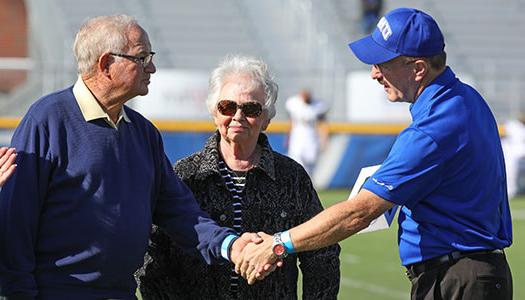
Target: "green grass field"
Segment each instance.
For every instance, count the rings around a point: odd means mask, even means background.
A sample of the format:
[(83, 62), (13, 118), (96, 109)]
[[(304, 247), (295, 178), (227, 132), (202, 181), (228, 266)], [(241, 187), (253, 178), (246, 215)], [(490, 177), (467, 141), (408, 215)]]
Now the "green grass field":
[[(342, 251), (340, 256), (341, 262), (341, 283), (339, 299), (378, 299), (409, 299), (410, 284), (404, 273), (404, 269), (400, 264), (397, 248), (397, 225), (389, 229), (376, 232), (355, 235), (341, 242)], [(511, 200), (514, 244), (506, 251), (508, 260), (512, 270), (514, 286), (514, 299), (525, 299), (525, 287), (518, 283), (525, 282), (525, 256), (525, 244), (523, 240), (525, 236), (525, 197)], [(329, 191), (320, 191), (319, 195), (325, 208), (336, 202), (347, 198), (349, 190), (331, 190)]]

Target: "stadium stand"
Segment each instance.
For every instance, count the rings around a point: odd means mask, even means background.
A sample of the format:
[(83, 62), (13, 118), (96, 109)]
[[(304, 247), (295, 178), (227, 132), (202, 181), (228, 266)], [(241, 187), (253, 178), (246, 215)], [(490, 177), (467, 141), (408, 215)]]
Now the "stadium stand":
[[(27, 0), (31, 56), (35, 64), (24, 93), (11, 95), (9, 102), (18, 104), (5, 107), (4, 111), (20, 113), (35, 96), (71, 83), (75, 75), (71, 44), (80, 23), (92, 15), (125, 13), (133, 15), (148, 29), (157, 52), (156, 61), (159, 68), (171, 68), (209, 70), (227, 53), (249, 54), (261, 57), (268, 62), (281, 86), (281, 100), (303, 87), (310, 87), (318, 96), (331, 104), (332, 108), (329, 117), (333, 120), (344, 121), (346, 74), (350, 71), (367, 69), (348, 52), (347, 42), (359, 37), (359, 1), (337, 0), (330, 1), (300, 0), (281, 1), (277, 0), (255, 1), (215, 0), (153, 0), (149, 1), (131, 0), (51, 0), (45, 1)], [(439, 1), (391, 0), (385, 2), (385, 10), (402, 6), (410, 6), (423, 9), (434, 15), (446, 33), (449, 59), (457, 72), (471, 75), (476, 86), (485, 95), (500, 121), (510, 118), (517, 111), (525, 109), (519, 84), (524, 76), (525, 60), (520, 56), (525, 42), (525, 37), (518, 32), (525, 24), (521, 16), (525, 9), (524, 0), (512, 0), (503, 5), (491, 0)], [(285, 115), (279, 114), (277, 119), (284, 119)]]

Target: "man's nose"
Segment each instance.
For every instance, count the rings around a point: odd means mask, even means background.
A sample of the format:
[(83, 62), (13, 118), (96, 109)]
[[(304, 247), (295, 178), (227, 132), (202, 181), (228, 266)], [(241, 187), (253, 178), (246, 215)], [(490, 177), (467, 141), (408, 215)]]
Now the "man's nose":
[(145, 67), (145, 71), (148, 73), (155, 73), (156, 71), (156, 67), (153, 61), (153, 60)]

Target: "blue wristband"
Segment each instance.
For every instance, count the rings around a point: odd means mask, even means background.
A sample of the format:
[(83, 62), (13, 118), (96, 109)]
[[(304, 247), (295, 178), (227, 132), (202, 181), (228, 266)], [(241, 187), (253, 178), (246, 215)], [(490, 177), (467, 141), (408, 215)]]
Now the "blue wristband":
[(226, 236), (221, 245), (221, 256), (228, 261), (230, 261), (230, 252), (231, 244), (239, 237), (236, 235), (231, 234), (227, 236)]
[(281, 233), (281, 239), (283, 243), (286, 248), (286, 252), (289, 253), (295, 253), (295, 249), (291, 240), (290, 234), (289, 230), (288, 230)]

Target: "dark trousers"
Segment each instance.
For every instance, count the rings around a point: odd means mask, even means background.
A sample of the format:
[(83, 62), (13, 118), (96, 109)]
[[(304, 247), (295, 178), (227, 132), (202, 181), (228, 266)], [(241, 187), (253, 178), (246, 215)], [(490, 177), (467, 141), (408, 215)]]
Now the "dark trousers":
[(513, 288), (511, 272), (504, 253), (482, 253), (480, 254), (471, 254), (443, 263), (426, 268), (408, 268), (407, 274), (412, 283), (411, 300), (433, 300), (444, 299), (448, 300), (463, 299), (472, 299), (479, 300), (492, 299), (503, 300), (512, 299)]

